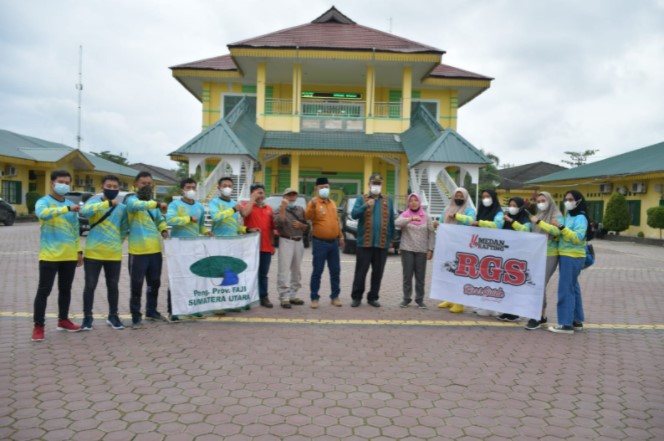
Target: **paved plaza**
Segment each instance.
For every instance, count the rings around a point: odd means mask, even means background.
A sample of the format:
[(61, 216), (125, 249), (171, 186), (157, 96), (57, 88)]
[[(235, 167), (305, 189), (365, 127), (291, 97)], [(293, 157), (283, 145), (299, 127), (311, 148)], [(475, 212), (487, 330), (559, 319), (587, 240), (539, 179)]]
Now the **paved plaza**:
[[(56, 332), (57, 292), (49, 298), (45, 342), (31, 343), (32, 307), (38, 280), (38, 225), (33, 223), (0, 228), (0, 440), (310, 440), (535, 440), (664, 440), (664, 248), (595, 240), (597, 264), (582, 273), (581, 281), (587, 321), (585, 330), (570, 336), (522, 329), (524, 324), (503, 323), (466, 312), (458, 315), (436, 308), (437, 301), (426, 298), (430, 309), (401, 308), (401, 257), (389, 255), (378, 310), (365, 304), (350, 309), (350, 294), (355, 258), (342, 254), (342, 309), (331, 306), (324, 293), (329, 293), (328, 272), (324, 274), (320, 309), (309, 309), (308, 290), (301, 293), (307, 304), (288, 310), (277, 307), (275, 255), (270, 275), (270, 296), (276, 308), (253, 307), (250, 311), (178, 324), (148, 323), (144, 329), (115, 331), (105, 325), (106, 293), (102, 276), (95, 300), (95, 329), (90, 332), (70, 333)], [(71, 311), (79, 325), (82, 310), (83, 268), (76, 273)], [(128, 323), (129, 284), (125, 258), (120, 286), (121, 317)], [(556, 274), (549, 285), (549, 323), (555, 323)], [(311, 273), (311, 252), (307, 250), (302, 268), (306, 287)], [(159, 310), (165, 314), (167, 276), (164, 270)]]

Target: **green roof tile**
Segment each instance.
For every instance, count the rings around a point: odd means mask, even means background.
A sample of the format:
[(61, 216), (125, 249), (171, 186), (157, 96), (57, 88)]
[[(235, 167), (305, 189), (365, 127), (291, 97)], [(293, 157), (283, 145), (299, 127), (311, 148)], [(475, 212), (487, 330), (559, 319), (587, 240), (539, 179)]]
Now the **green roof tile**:
[(403, 153), (403, 148), (398, 140), (398, 135), (388, 134), (375, 134), (369, 135), (362, 132), (303, 132), (297, 133), (277, 131), (266, 132), (263, 142), (263, 148), (270, 149), (318, 150), (362, 151), (367, 152), (378, 152)]
[(585, 165), (553, 173), (546, 176), (528, 181), (527, 184), (532, 184), (548, 182), (589, 178), (611, 176), (622, 176), (658, 172), (664, 171), (664, 141), (660, 143), (645, 147)]

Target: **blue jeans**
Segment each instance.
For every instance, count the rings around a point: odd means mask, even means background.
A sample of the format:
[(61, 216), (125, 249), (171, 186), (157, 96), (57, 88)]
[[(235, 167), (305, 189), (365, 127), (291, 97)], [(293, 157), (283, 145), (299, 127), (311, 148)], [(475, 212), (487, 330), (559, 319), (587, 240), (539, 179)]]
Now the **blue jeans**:
[(313, 269), (310, 284), (311, 300), (318, 300), (322, 274), (324, 270), (325, 264), (327, 262), (330, 274), (331, 290), (330, 298), (334, 299), (338, 297), (340, 293), (340, 260), (339, 243), (337, 239), (333, 240), (322, 240), (313, 238), (312, 243)]
[(580, 286), (578, 280), (579, 275), (584, 264), (585, 259), (566, 256), (559, 256), (559, 280), (557, 309), (559, 325), (572, 326), (573, 322), (581, 322), (585, 321), (583, 309)]
[(261, 251), (259, 259), (259, 274), (258, 276), (259, 294), (260, 299), (268, 297), (268, 275), (271, 263), (272, 253), (266, 252)]
[(146, 304), (145, 311), (147, 316), (153, 316), (157, 314), (157, 307), (158, 291), (160, 287), (162, 266), (162, 253), (155, 253), (153, 254), (139, 255), (129, 254), (128, 264), (130, 276), (130, 310), (133, 322), (141, 318), (141, 306), (142, 290), (144, 279), (147, 283), (146, 297)]

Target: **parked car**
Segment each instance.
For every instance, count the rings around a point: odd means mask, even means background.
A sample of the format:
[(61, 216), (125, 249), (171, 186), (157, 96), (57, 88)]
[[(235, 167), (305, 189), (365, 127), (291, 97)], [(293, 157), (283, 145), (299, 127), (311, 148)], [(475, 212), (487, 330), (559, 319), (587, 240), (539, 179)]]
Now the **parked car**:
[[(272, 195), (265, 198), (265, 203), (270, 206), (275, 213), (276, 213), (280, 206), (282, 201), (283, 197), (282, 195)], [(306, 206), (310, 198), (309, 196), (299, 195), (296, 200), (296, 205), (306, 209)], [(310, 227), (304, 232), (303, 239), (303, 243), (305, 248), (309, 248), (311, 241), (311, 229)], [(275, 228), (273, 242), (273, 246), (278, 247), (278, 243), (279, 237)]]
[[(345, 196), (342, 200), (338, 208), (342, 231), (344, 238), (344, 246), (342, 251), (347, 254), (352, 254), (356, 253), (357, 243), (357, 239), (358, 221), (351, 216), (351, 213), (356, 200), (358, 196)], [(394, 250), (394, 254), (399, 254), (400, 240), (401, 234), (400, 229), (395, 229), (395, 234), (391, 243), (390, 246)], [(395, 220), (397, 218), (399, 213), (395, 210), (393, 214)]]
[[(81, 207), (93, 196), (93, 193), (87, 192), (68, 192), (64, 197), (72, 203)], [(78, 217), (79, 221), (79, 232), (81, 236), (87, 231), (89, 231), (89, 224), (88, 219), (82, 216), (79, 211)]]
[(16, 211), (15, 207), (1, 198), (0, 199), (0, 219), (6, 226), (10, 226), (14, 223), (16, 216)]

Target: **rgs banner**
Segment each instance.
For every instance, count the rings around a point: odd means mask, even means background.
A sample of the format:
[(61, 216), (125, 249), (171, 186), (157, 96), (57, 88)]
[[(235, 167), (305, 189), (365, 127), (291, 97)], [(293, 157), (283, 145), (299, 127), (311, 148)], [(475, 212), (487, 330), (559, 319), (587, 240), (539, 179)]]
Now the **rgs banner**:
[(431, 298), (448, 301), (474, 307), (539, 319), (543, 302), (547, 240), (546, 235), (505, 230), (445, 224), (441, 224), (437, 231), (432, 273)]
[(232, 237), (172, 238), (164, 241), (167, 260), (173, 315), (188, 315), (193, 313), (244, 307), (258, 300), (258, 291), (257, 280), (259, 260), (259, 233)]

